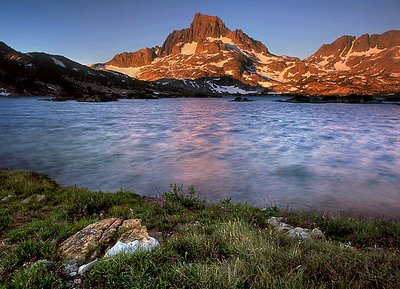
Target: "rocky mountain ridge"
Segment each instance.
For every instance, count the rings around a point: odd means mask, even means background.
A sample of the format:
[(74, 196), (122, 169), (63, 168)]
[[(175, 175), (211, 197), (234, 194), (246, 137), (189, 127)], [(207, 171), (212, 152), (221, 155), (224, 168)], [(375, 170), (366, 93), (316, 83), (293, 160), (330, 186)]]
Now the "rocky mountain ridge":
[(83, 101), (105, 101), (116, 100), (120, 98), (145, 98), (174, 97), (182, 95), (182, 91), (151, 83), (131, 78), (123, 74), (111, 71), (99, 71), (80, 64), (60, 55), (52, 55), (44, 53), (33, 52), (29, 53), (21, 53), (8, 46), (4, 42), (0, 42), (0, 96), (15, 95), (20, 95), (27, 96), (31, 95), (44, 96), (54, 96), (60, 100), (71, 99)]
[(365, 34), (357, 38), (353, 36), (343, 36), (330, 44), (325, 44), (315, 53), (303, 60), (295, 57), (273, 55), (262, 42), (253, 39), (240, 30), (229, 30), (219, 17), (196, 14), (190, 27), (170, 33), (161, 47), (147, 48), (136, 51), (119, 54), (106, 63), (94, 66), (98, 69), (117, 71), (141, 80), (152, 81), (159, 81), (163, 79), (179, 79), (192, 80), (208, 78), (230, 77), (242, 83), (274, 92), (295, 94), (318, 95), (381, 94), (400, 93), (400, 30), (394, 30), (378, 35)]

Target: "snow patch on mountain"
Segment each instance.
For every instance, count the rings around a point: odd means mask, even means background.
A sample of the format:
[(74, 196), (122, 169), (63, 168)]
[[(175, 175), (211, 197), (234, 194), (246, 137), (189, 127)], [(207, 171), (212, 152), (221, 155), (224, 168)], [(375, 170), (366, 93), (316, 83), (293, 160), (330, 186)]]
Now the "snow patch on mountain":
[(258, 92), (256, 91), (247, 91), (243, 89), (239, 88), (235, 86), (221, 86), (208, 82), (211, 87), (211, 89), (218, 93), (223, 94), (258, 94)]
[(225, 59), (225, 60), (220, 61), (216, 63), (209, 63), (211, 64), (218, 67), (223, 67), (223, 65), (229, 61), (229, 59)]
[(274, 85), (273, 84), (272, 82), (263, 82), (259, 81), (258, 83), (263, 87), (268, 88)]
[(51, 57), (54, 63), (59, 66), (65, 68), (66, 68), (65, 64), (61, 61), (53, 57)]
[(210, 42), (218, 41), (222, 41), (225, 44), (231, 45), (235, 45), (236, 44), (232, 41), (233, 40), (227, 37), (220, 37), (218, 38), (210, 37), (205, 38)]
[(277, 59), (278, 58), (270, 55), (267, 55), (258, 53), (254, 53), (254, 55), (258, 58), (259, 62), (264, 63), (262, 64), (267, 64), (272, 62), (273, 61)]
[(334, 64), (334, 66), (335, 70), (340, 71), (348, 71), (352, 69), (346, 65), (345, 61), (339, 61)]
[(183, 47), (181, 49), (181, 54), (186, 55), (193, 55), (195, 53), (198, 43), (196, 42), (193, 42), (189, 43), (185, 43)]
[(10, 94), (6, 89), (2, 88), (0, 88), (0, 96), (9, 96)]
[(331, 55), (327, 56), (322, 56), (322, 58), (323, 60), (317, 63), (320, 64), (318, 65), (324, 66), (328, 64), (329, 63), (329, 59), (333, 58), (336, 56), (334, 55)]
[(382, 49), (378, 49), (377, 47), (373, 47), (366, 51), (357, 52), (353, 51), (350, 51), (349, 55), (348, 53), (348, 57), (359, 56), (364, 56), (368, 57), (379, 53), (386, 50), (386, 48)]
[(123, 74), (125, 74), (131, 77), (136, 77), (140, 72), (143, 67), (134, 67), (124, 68), (115, 66), (107, 65), (105, 67), (106, 70), (119, 72)]

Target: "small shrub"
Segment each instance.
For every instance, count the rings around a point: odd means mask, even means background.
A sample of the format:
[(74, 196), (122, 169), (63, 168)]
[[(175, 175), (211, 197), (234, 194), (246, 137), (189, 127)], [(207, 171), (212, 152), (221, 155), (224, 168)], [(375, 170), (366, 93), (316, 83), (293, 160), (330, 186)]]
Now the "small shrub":
[(170, 190), (164, 193), (164, 197), (167, 206), (172, 207), (176, 206), (180, 206), (185, 209), (201, 209), (205, 207), (205, 201), (199, 201), (197, 193), (191, 185), (188, 188), (186, 192), (183, 188), (183, 185), (174, 184), (170, 186)]

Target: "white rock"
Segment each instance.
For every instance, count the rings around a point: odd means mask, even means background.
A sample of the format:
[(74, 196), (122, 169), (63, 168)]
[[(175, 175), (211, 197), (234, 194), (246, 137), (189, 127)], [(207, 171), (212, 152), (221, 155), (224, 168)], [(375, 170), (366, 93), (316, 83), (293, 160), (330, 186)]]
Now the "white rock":
[(131, 254), (139, 250), (148, 251), (149, 251), (158, 246), (159, 246), (159, 243), (155, 238), (149, 237), (148, 238), (142, 241), (136, 240), (135, 241), (126, 243), (119, 241), (111, 248), (105, 253), (104, 257), (108, 257), (121, 253)]
[(326, 239), (325, 236), (322, 231), (316, 228), (314, 228), (311, 232), (311, 236), (313, 239), (317, 239), (324, 240)]
[(272, 217), (268, 219), (267, 222), (269, 224), (273, 227), (278, 231), (288, 231), (292, 229), (293, 229), (293, 227), (281, 221), (282, 219), (283, 218)]
[(91, 262), (83, 265), (79, 267), (78, 272), (78, 274), (82, 275), (84, 274), (92, 268), (98, 261), (98, 259), (96, 259)]
[(9, 195), (5, 197), (0, 201), (5, 202), (9, 201), (12, 197), (13, 199), (13, 195)]
[(294, 238), (299, 238), (304, 240), (309, 239), (311, 239), (311, 236), (307, 229), (304, 229), (300, 227), (296, 227), (296, 228), (289, 230), (287, 234), (288, 234), (289, 237)]
[(74, 279), (74, 284), (78, 285), (82, 283), (82, 280), (80, 279)]

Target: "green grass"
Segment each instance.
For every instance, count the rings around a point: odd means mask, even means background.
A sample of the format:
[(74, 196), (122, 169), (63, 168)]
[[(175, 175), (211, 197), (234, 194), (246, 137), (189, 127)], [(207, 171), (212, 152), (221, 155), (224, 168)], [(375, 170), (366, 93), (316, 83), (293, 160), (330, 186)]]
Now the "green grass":
[[(90, 191), (74, 187), (61, 187), (47, 177), (37, 173), (6, 170), (0, 170), (0, 199), (12, 194), (14, 196), (6, 202), (0, 202), (0, 288), (71, 288), (75, 286), (72, 280), (61, 273), (63, 259), (57, 249), (61, 242), (87, 225), (101, 219), (111, 217), (140, 218), (150, 231), (161, 236), (161, 246), (151, 252), (145, 252), (132, 255), (119, 255), (112, 258), (100, 260), (88, 274), (82, 278), (83, 288), (400, 288), (400, 224), (396, 221), (362, 219), (350, 217), (343, 217), (319, 213), (282, 211), (275, 207), (263, 211), (251, 205), (233, 203), (229, 200), (213, 203), (198, 199), (194, 189), (173, 185), (170, 190), (157, 198), (146, 198), (130, 192), (107, 193)], [(281, 216), (289, 225), (310, 228), (318, 227), (326, 234), (327, 241), (314, 240), (310, 241), (293, 240), (282, 233), (275, 232), (268, 226), (267, 219), (272, 216)], [(23, 204), (22, 200), (38, 194), (47, 196), (43, 202)]]

